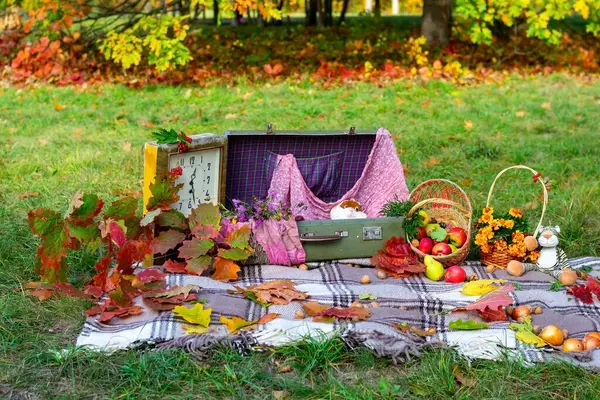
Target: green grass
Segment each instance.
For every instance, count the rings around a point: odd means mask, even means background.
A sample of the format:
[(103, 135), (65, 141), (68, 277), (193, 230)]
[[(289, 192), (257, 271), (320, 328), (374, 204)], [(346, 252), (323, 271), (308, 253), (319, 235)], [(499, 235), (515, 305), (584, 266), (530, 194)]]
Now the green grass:
[[(0, 94), (0, 396), (51, 398), (177, 398), (269, 398), (279, 391), (289, 392), (293, 398), (384, 398), (396, 395), (403, 397), (501, 399), (595, 398), (600, 388), (598, 376), (565, 364), (542, 365), (530, 369), (511, 361), (467, 363), (448, 350), (428, 350), (421, 359), (397, 367), (364, 351), (347, 351), (339, 341), (309, 342), (243, 358), (226, 348), (212, 353), (207, 360), (197, 360), (181, 351), (124, 351), (109, 356), (72, 348), (89, 303), (78, 299), (57, 299), (41, 303), (22, 294), (22, 285), (34, 279), (33, 264), (36, 243), (26, 225), (26, 211), (39, 206), (65, 210), (73, 193), (79, 189), (96, 192), (109, 200), (117, 191), (141, 189), (142, 144), (150, 138), (151, 124), (194, 132), (222, 132), (227, 129), (262, 129), (271, 121), (276, 129), (387, 128), (395, 137), (410, 188), (429, 178), (448, 178), (460, 184), (468, 193), (476, 210), (483, 206), (494, 175), (507, 165), (527, 164), (551, 178), (553, 188), (545, 222), (562, 226), (561, 244), (569, 256), (598, 254), (600, 247), (600, 167), (597, 154), (600, 143), (597, 122), (600, 118), (600, 82), (583, 83), (574, 78), (557, 75), (545, 78), (508, 80), (504, 84), (459, 88), (435, 81), (424, 86), (403, 82), (383, 88), (365, 84), (325, 90), (308, 84), (253, 87), (243, 83), (233, 87), (190, 88), (184, 87), (147, 87), (138, 91), (119, 86), (89, 87), (85, 89), (44, 87), (22, 89), (4, 88)], [(534, 184), (527, 173), (509, 175), (493, 196), (496, 209), (526, 205), (533, 221), (539, 214), (539, 184)], [(81, 251), (70, 255), (71, 281), (80, 285), (91, 277), (95, 255)], [(454, 365), (468, 378), (461, 384), (454, 377)], [(291, 373), (278, 373), (283, 364), (292, 366)], [(19, 198), (25, 192), (39, 193), (38, 197)], [(472, 121), (473, 127), (466, 130), (464, 121)]]

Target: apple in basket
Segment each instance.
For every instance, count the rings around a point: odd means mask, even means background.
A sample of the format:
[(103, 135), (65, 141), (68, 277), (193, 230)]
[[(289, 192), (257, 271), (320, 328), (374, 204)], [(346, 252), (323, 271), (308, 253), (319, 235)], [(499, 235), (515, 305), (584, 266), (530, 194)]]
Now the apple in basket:
[(418, 249), (422, 252), (426, 254), (431, 254), (432, 248), (434, 247), (434, 243), (432, 239), (428, 237), (425, 237), (420, 240), (418, 247)]
[(444, 242), (439, 242), (441, 243), (438, 243), (432, 248), (431, 253), (432, 255), (437, 256), (441, 256), (448, 255), (452, 253), (452, 249), (448, 244)]
[(449, 242), (459, 248), (463, 246), (467, 240), (467, 235), (463, 228), (458, 227), (454, 227), (448, 231), (448, 234)]

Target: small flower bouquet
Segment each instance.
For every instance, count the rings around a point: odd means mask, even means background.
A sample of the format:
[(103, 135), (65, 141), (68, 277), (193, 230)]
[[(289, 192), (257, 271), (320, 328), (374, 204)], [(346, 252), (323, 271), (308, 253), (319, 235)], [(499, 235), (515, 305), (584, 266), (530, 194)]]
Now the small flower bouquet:
[[(510, 261), (514, 260), (535, 263), (539, 257), (538, 250), (528, 251), (525, 242), (525, 236), (536, 236), (542, 224), (548, 201), (548, 190), (544, 181), (539, 179), (541, 174), (525, 165), (516, 165), (505, 168), (497, 174), (489, 190), (485, 208), (483, 208), (482, 214), (475, 226), (475, 243), (481, 250), (480, 254), (481, 262), (487, 266), (505, 269)], [(531, 229), (521, 210), (517, 208), (511, 208), (508, 213), (502, 215), (494, 214), (494, 208), (490, 206), (494, 190), (497, 182), (504, 173), (516, 170), (525, 170), (531, 172), (534, 184), (539, 182), (542, 188), (543, 201), (539, 221), (535, 230)], [(527, 234), (533, 231), (533, 235)]]
[(260, 226), (264, 221), (272, 219), (277, 221), (282, 220), (288, 220), (292, 218), (304, 208), (303, 204), (298, 204), (295, 208), (286, 207), (279, 201), (275, 200), (275, 194), (271, 193), (264, 199), (259, 199), (254, 197), (250, 204), (236, 199), (232, 200), (233, 208), (232, 212), (228, 212), (227, 215), (234, 223), (239, 222), (254, 222), (255, 226)]
[(527, 250), (524, 240), (530, 230), (528, 223), (521, 210), (517, 208), (511, 208), (508, 213), (494, 216), (494, 207), (486, 207), (482, 209), (482, 214), (476, 224), (475, 244), (480, 248), (482, 262), (487, 265), (491, 265), (501, 268), (505, 268), (509, 261), (514, 260), (536, 262), (539, 256), (538, 250), (530, 251)]

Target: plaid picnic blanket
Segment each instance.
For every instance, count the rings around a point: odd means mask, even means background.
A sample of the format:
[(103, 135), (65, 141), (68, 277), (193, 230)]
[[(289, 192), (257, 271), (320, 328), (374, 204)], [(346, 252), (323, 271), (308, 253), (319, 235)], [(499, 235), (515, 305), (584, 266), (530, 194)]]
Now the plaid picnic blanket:
[[(380, 355), (399, 360), (418, 355), (422, 345), (440, 343), (455, 347), (464, 357), (494, 359), (508, 353), (529, 363), (547, 361), (560, 357), (568, 357), (576, 363), (600, 370), (600, 351), (585, 352), (572, 356), (549, 348), (537, 349), (516, 340), (514, 334), (504, 322), (491, 324), (488, 329), (469, 331), (455, 331), (448, 329), (448, 324), (455, 319), (479, 319), (475, 313), (450, 313), (454, 308), (474, 302), (479, 297), (465, 296), (460, 291), (461, 285), (430, 281), (422, 276), (399, 279), (378, 279), (373, 268), (357, 268), (352, 265), (368, 265), (370, 261), (363, 259), (311, 264), (308, 271), (288, 267), (269, 265), (243, 267), (239, 280), (232, 284), (240, 286), (253, 285), (276, 279), (288, 279), (297, 283), (297, 289), (309, 293), (310, 300), (334, 306), (348, 306), (366, 292), (377, 297), (380, 308), (370, 308), (372, 315), (367, 321), (327, 323), (295, 318), (295, 313), (302, 310), (302, 303), (294, 302), (284, 306), (276, 305), (265, 308), (239, 295), (227, 293), (234, 285), (192, 275), (168, 274), (168, 286), (192, 284), (202, 287), (198, 297), (207, 300), (206, 308), (212, 308), (211, 332), (201, 335), (186, 335), (181, 327), (184, 322), (170, 312), (147, 309), (143, 314), (107, 324), (98, 323), (94, 318), (88, 318), (76, 344), (107, 350), (124, 348), (144, 343), (156, 344), (160, 347), (180, 347), (200, 353), (217, 343), (224, 343), (244, 349), (287, 344), (308, 336), (320, 338), (338, 334), (349, 346), (366, 346)], [(564, 288), (558, 292), (548, 291), (554, 278), (539, 272), (530, 272), (521, 277), (511, 277), (501, 269), (489, 274), (481, 264), (468, 262), (465, 266), (467, 274), (475, 273), (482, 279), (506, 279), (518, 283), (518, 289), (511, 293), (515, 303), (543, 307), (543, 314), (533, 316), (533, 323), (540, 325), (555, 324), (569, 331), (569, 337), (582, 338), (587, 332), (600, 330), (600, 303), (596, 298), (593, 304), (585, 304), (566, 293)], [(257, 319), (267, 313), (279, 313), (280, 317), (247, 333), (231, 335), (219, 321), (220, 316), (237, 316), (249, 320)], [(398, 331), (393, 324), (403, 323), (423, 329), (434, 328), (437, 334), (426, 338)], [(575, 269), (585, 265), (593, 267), (592, 277), (600, 275), (600, 258), (586, 257), (568, 260)], [(371, 276), (371, 284), (363, 285), (359, 281), (364, 274)]]

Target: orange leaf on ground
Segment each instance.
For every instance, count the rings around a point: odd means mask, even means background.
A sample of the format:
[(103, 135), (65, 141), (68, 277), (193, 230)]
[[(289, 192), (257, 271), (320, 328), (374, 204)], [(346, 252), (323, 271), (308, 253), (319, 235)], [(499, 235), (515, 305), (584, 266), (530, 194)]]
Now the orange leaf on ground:
[(356, 306), (344, 307), (332, 307), (314, 302), (304, 303), (303, 307), (307, 315), (314, 317), (334, 317), (340, 319), (350, 319), (354, 321), (365, 320), (371, 316), (371, 312), (365, 308)]
[(95, 306), (85, 312), (87, 316), (92, 316), (99, 315), (98, 321), (102, 323), (108, 322), (116, 317), (120, 318), (124, 318), (135, 315), (139, 315), (143, 312), (143, 308), (137, 305), (133, 305), (121, 306), (111, 299), (106, 299), (103, 304)]
[(24, 193), (19, 193), (18, 196), (19, 199), (22, 200), (26, 198), (34, 197), (38, 197), (39, 195), (39, 193), (33, 192), (22, 192)]
[(417, 335), (422, 337), (431, 336), (435, 334), (436, 332), (434, 328), (429, 328), (431, 329), (425, 330), (421, 329), (414, 326), (411, 326), (406, 323), (399, 323), (401, 324), (396, 324), (393, 326), (397, 329), (398, 329), (404, 333), (409, 332), (411, 332)]
[(60, 111), (64, 109), (65, 107), (64, 105), (57, 103), (56, 104), (55, 102), (54, 107), (56, 111)]
[(269, 313), (256, 320), (248, 321), (242, 318), (235, 316), (229, 318), (222, 316), (220, 317), (220, 321), (225, 325), (230, 333), (235, 333), (241, 329), (248, 330), (253, 330), (257, 328), (258, 324), (265, 324), (279, 317), (279, 314), (275, 313)]
[(216, 257), (213, 266), (215, 271), (211, 277), (213, 279), (225, 282), (237, 280), (240, 268), (237, 264), (230, 260), (225, 259), (220, 257)]
[(295, 300), (305, 300), (309, 296), (305, 293), (295, 289), (296, 284), (289, 280), (274, 280), (257, 285), (250, 286), (246, 289), (237, 287), (238, 291), (234, 292), (243, 294), (248, 298), (255, 301), (263, 306), (267, 306), (272, 304), (281, 305), (286, 305)]

